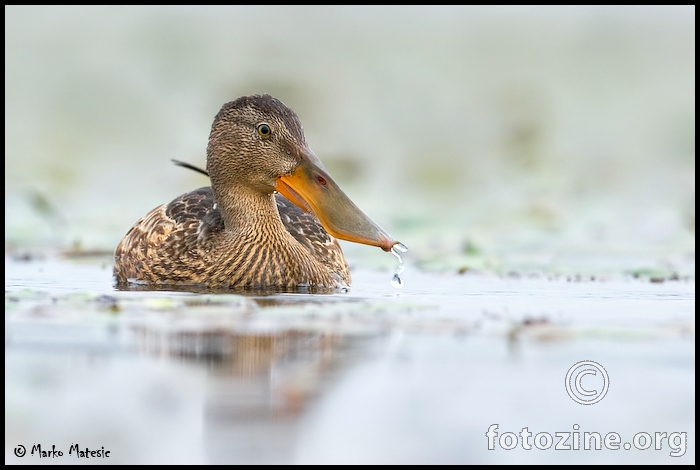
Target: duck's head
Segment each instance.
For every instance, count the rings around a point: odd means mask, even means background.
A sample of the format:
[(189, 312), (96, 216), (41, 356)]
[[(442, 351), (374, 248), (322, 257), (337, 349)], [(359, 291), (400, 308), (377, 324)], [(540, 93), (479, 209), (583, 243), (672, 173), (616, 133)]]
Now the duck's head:
[(302, 126), (297, 115), (280, 101), (268, 95), (254, 95), (239, 98), (224, 105), (214, 120), (207, 149), (207, 168), (214, 190), (233, 190), (237, 187), (245, 187), (264, 194), (271, 194), (276, 190), (302, 209), (316, 215), (328, 233), (340, 239), (379, 247), (388, 252), (397, 242), (353, 203), (330, 176), (314, 153), (308, 147)]

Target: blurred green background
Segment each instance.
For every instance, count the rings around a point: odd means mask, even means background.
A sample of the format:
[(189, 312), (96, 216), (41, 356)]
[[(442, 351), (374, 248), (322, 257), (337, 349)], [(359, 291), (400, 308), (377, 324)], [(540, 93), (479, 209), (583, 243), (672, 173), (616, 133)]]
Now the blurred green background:
[[(244, 94), (269, 92), (295, 110), (303, 122), (310, 145), (351, 198), (398, 239), (410, 246), (413, 261), (427, 269), (485, 269), (516, 265), (556, 266), (576, 257), (695, 257), (695, 7), (31, 7), (5, 6), (5, 250), (54, 249), (112, 250), (130, 226), (150, 209), (209, 182), (199, 174), (172, 165), (171, 157), (204, 167), (205, 148), (212, 119), (222, 104)], [(379, 250), (345, 244), (352, 262), (392, 265), (396, 261)]]

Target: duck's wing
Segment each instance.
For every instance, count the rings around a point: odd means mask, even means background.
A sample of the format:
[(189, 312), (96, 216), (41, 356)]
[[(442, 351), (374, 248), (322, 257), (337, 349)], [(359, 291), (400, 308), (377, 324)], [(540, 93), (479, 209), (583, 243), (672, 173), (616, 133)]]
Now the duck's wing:
[(224, 230), (224, 223), (220, 211), (217, 207), (212, 187), (203, 187), (178, 197), (166, 206), (164, 215), (177, 225), (177, 233), (173, 233), (173, 240), (184, 242), (187, 247), (200, 245), (205, 245), (207, 240), (211, 240), (211, 234)]
[(276, 199), (280, 217), (287, 231), (316, 259), (328, 267), (332, 273), (338, 274), (345, 284), (350, 285), (350, 272), (341, 248), (336, 238), (327, 233), (316, 216), (303, 210), (278, 193)]
[[(155, 208), (138, 221), (121, 240), (115, 252), (114, 274), (119, 284), (135, 281), (154, 283), (163, 279), (178, 280), (178, 267), (186, 266), (188, 271), (187, 278), (192, 281), (192, 273), (199, 270), (191, 263), (201, 262), (201, 257), (193, 256), (188, 260), (174, 254), (193, 255), (209, 248), (213, 241), (214, 234), (224, 229), (223, 221), (219, 210), (215, 206), (214, 194), (210, 187), (204, 187), (183, 195), (168, 203)], [(173, 265), (172, 260), (179, 260), (178, 266)], [(204, 276), (204, 265), (200, 272)]]

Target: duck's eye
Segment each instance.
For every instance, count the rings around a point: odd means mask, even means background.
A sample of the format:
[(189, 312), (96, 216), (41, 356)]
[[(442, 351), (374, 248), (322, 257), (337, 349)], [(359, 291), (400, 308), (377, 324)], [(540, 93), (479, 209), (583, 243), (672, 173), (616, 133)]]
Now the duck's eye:
[(257, 128), (258, 133), (263, 137), (268, 137), (271, 133), (271, 129), (269, 125), (264, 123), (258, 125)]

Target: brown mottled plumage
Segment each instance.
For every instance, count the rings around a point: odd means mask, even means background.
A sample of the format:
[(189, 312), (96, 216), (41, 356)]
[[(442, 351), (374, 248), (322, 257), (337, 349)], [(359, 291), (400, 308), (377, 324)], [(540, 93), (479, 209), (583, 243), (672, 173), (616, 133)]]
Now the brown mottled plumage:
[[(388, 251), (396, 242), (359, 210), (336, 185), (307, 146), (302, 127), (295, 113), (279, 101), (267, 95), (253, 95), (225, 104), (214, 120), (207, 149), (207, 171), (211, 180), (211, 187), (200, 188), (154, 209), (136, 223), (119, 243), (115, 253), (114, 274), (119, 285), (130, 283), (180, 285), (205, 285), (211, 287), (276, 288), (293, 288), (303, 286), (340, 287), (350, 284), (350, 273), (339, 244), (329, 231), (345, 239), (378, 246)], [(285, 193), (289, 200), (275, 191)]]

